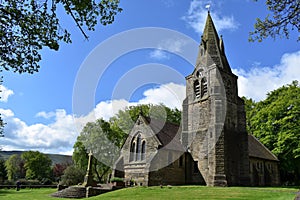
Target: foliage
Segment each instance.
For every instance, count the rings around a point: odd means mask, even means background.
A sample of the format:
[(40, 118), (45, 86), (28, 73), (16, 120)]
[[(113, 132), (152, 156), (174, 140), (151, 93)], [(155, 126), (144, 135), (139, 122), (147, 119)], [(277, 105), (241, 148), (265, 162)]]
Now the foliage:
[(56, 163), (52, 168), (53, 177), (55, 181), (56, 181), (60, 180), (62, 175), (63, 175), (64, 170), (68, 167), (68, 164), (62, 164)]
[[(73, 156), (72, 156), (74, 163), (75, 167), (76, 167), (85, 171), (86, 169), (87, 171), (88, 163), (88, 152), (81, 140), (81, 137), (79, 136), (74, 146)], [(99, 182), (103, 182), (106, 174), (107, 176), (109, 172), (110, 174), (110, 167), (100, 162), (96, 159), (93, 159), (92, 164), (92, 169), (98, 179)]]
[(60, 184), (63, 185), (71, 186), (72, 185), (76, 185), (83, 182), (84, 181), (85, 171), (85, 170), (78, 168), (73, 165), (69, 166), (64, 170), (64, 173), (61, 178)]
[(41, 185), (40, 181), (38, 180), (32, 180), (22, 179), (18, 179), (18, 180), (22, 186), (23, 185), (27, 186), (34, 185)]
[(78, 168), (86, 170), (87, 169), (88, 161), (88, 154), (86, 149), (84, 145), (79, 139), (79, 137), (78, 136), (77, 140), (74, 145), (73, 148), (74, 149), (73, 152), (72, 158), (75, 166)]
[[(3, 137), (4, 137), (4, 126), (5, 124), (1, 116), (1, 112), (0, 114), (0, 138)], [(0, 76), (0, 87), (2, 85), (3, 81), (3, 76)], [(0, 92), (1, 94), (2, 90), (0, 88)], [(0, 70), (0, 72), (1, 74), (2, 70)], [(1, 95), (0, 95), (0, 99), (1, 99)], [(1, 147), (0, 145), (0, 149), (1, 151)]]
[(0, 183), (1, 183), (5, 180), (7, 179), (7, 172), (5, 166), (5, 161), (2, 159), (0, 159)]
[[(162, 104), (158, 105), (146, 104), (148, 105), (143, 105), (131, 106), (127, 108), (123, 111), (124, 110), (120, 110), (116, 116), (111, 118), (110, 122), (112, 125), (112, 127), (117, 127), (122, 130), (125, 134), (128, 134), (132, 128), (137, 119), (140, 114), (147, 117), (159, 119), (165, 121), (171, 122), (179, 125), (181, 121), (181, 111), (179, 111), (176, 107), (175, 109), (171, 109), (166, 106)], [(125, 139), (127, 138), (122, 138)]]
[(24, 161), (25, 162), (24, 166), (26, 170), (26, 178), (29, 179), (36, 179), (41, 180), (44, 178), (49, 178), (51, 175), (51, 166), (52, 162), (50, 158), (46, 155), (40, 152), (36, 151), (29, 151), (22, 153), (21, 157)]
[(76, 167), (85, 170), (87, 169), (88, 157), (87, 152), (92, 151), (93, 155), (96, 158), (93, 162), (93, 169), (96, 176), (100, 182), (104, 181), (106, 177), (111, 171), (111, 167), (119, 156), (120, 150), (128, 134), (138, 117), (141, 113), (145, 116), (156, 118), (173, 122), (179, 124), (181, 119), (181, 112), (177, 109), (171, 109), (163, 105), (152, 105), (141, 105), (129, 107), (123, 111), (121, 109), (116, 116), (112, 118), (107, 123), (104, 119), (99, 119), (94, 122), (87, 123), (83, 129), (74, 146), (73, 159)]
[[(250, 32), (250, 36), (249, 41), (258, 41), (260, 42), (268, 37), (274, 38), (274, 40), (277, 36), (289, 38), (290, 31), (295, 29), (300, 33), (300, 0), (288, 0), (284, 1), (272, 0), (266, 0), (266, 4), (267, 8), (271, 13), (271, 18), (268, 14), (264, 19), (257, 18), (254, 27), (254, 31)], [(298, 41), (300, 41), (300, 36), (298, 36)], [(257, 1), (259, 0), (254, 0)]]
[(14, 180), (21, 179), (19, 178), (24, 178), (25, 176), (24, 162), (21, 158), (20, 155), (15, 154), (11, 156), (10, 156), (8, 160), (5, 163), (6, 170), (7, 172), (7, 176), (9, 181)]
[(119, 177), (114, 177), (109, 181), (114, 182), (124, 182), (124, 179)]
[(102, 119), (99, 119), (95, 122), (90, 122), (86, 124), (82, 131), (80, 136), (79, 136), (75, 145), (78, 148), (74, 152), (73, 156), (74, 162), (77, 166), (83, 166), (82, 161), (87, 159), (87, 152), (92, 151), (93, 155), (96, 159), (93, 159), (93, 169), (97, 177), (100, 182), (104, 180), (104, 177), (110, 173), (110, 168), (118, 157), (119, 148), (120, 142), (120, 137), (119, 132), (115, 131), (111, 129), (110, 124)]
[(292, 173), (295, 179), (294, 181), (300, 180), (300, 103), (300, 88), (298, 82), (295, 80), (292, 84), (281, 87), (269, 93), (266, 99), (260, 102), (256, 103), (250, 101), (246, 102), (246, 110), (248, 106), (247, 116), (247, 120), (248, 130), (255, 136), (279, 158), (282, 171)]
[(11, 70), (14, 72), (25, 73), (23, 72), (32, 73), (37, 72), (40, 67), (38, 63), (41, 59), (40, 50), (45, 47), (58, 51), (60, 41), (70, 43), (71, 41), (70, 34), (66, 29), (62, 28), (59, 18), (58, 13), (59, 8), (62, 7), (67, 15), (71, 16), (74, 21), (86, 39), (89, 37), (85, 34), (84, 29), (90, 30), (94, 30), (99, 20), (102, 25), (111, 24), (114, 20), (115, 15), (122, 10), (119, 6), (119, 0), (102, 0), (82, 1), (72, 0), (68, 1), (60, 0), (51, 1), (45, 0), (2, 0), (0, 4), (0, 35), (1, 41), (0, 46), (1, 66), (6, 70)]

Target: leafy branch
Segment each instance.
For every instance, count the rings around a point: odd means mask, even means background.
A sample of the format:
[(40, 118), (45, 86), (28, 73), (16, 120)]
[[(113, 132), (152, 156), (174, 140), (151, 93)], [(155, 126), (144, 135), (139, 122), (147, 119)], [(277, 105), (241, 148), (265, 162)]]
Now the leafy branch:
[[(300, 0), (285, 0), (281, 1), (275, 0), (266, 0), (266, 5), (271, 14), (267, 15), (264, 20), (257, 18), (254, 27), (254, 31), (250, 32), (249, 39), (250, 42), (256, 41), (260, 42), (268, 37), (270, 37), (274, 39), (279, 36), (280, 38), (284, 37), (288, 39), (290, 35), (290, 31), (296, 30), (300, 34)], [(300, 41), (300, 37), (299, 35), (297, 41)], [(259, 1), (255, 0), (253, 1)]]

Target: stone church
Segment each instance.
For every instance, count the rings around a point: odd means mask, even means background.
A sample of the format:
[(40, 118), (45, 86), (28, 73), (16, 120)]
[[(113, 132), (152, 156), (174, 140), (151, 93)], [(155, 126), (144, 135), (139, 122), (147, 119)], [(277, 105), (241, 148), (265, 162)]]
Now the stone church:
[(243, 100), (238, 95), (237, 76), (233, 74), (225, 54), (223, 38), (218, 35), (212, 19), (209, 12), (199, 47), (199, 51), (194, 71), (186, 77), (186, 97), (182, 105), (182, 119), (181, 126), (146, 117), (140, 115), (122, 148), (120, 157), (115, 164), (113, 176), (123, 178), (127, 182), (133, 180), (136, 184), (149, 186), (156, 185), (172, 185), (199, 184), (211, 186), (253, 186), (276, 185), (280, 183), (278, 166), (279, 162), (275, 155), (271, 152), (253, 136), (248, 134), (246, 130), (246, 118)]

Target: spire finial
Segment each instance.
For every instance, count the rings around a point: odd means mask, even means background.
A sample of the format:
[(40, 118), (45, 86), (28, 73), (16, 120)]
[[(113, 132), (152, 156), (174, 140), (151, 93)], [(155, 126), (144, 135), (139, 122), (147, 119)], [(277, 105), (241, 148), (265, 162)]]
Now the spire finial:
[(205, 7), (208, 11), (208, 13), (210, 13), (210, 9), (211, 5), (209, 4), (208, 3)]

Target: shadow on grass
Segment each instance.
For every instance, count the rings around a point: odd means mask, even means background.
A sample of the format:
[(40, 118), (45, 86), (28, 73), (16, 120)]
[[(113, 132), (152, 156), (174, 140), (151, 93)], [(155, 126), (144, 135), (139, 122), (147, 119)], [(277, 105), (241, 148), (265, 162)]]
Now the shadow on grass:
[(15, 192), (14, 190), (0, 190), (0, 196), (5, 196), (9, 194), (11, 194)]

